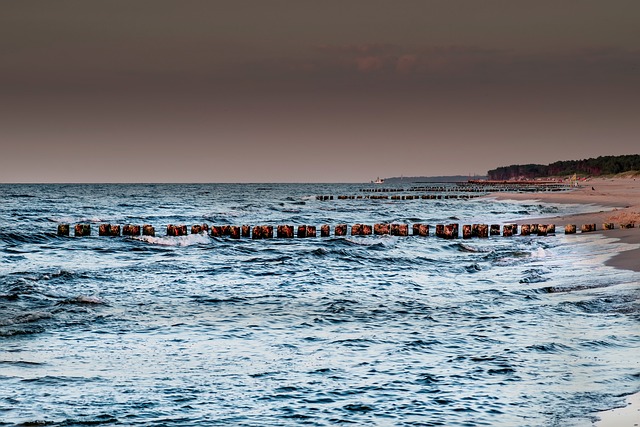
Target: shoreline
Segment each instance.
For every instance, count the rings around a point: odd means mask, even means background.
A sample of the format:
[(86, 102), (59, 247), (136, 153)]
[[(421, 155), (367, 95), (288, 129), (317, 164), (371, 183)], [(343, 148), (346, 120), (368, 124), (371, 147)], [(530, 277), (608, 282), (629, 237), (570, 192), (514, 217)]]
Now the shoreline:
[[(546, 203), (584, 205), (593, 207), (593, 211), (583, 213), (512, 221), (518, 224), (541, 222), (555, 223), (557, 228), (563, 228), (568, 224), (575, 224), (579, 229), (582, 224), (596, 224), (598, 233), (630, 245), (640, 245), (640, 178), (593, 178), (571, 191), (559, 193), (492, 193), (491, 197), (500, 200), (513, 200), (518, 201), (533, 200)], [(622, 250), (606, 261), (605, 265), (616, 268), (640, 272), (640, 249), (630, 246), (628, 250)], [(614, 230), (602, 230), (602, 223), (614, 222), (615, 226)], [(635, 222), (635, 228), (621, 229), (620, 223)]]
[[(597, 231), (593, 232), (629, 245), (628, 249), (622, 249), (606, 261), (605, 265), (618, 269), (640, 272), (640, 248), (632, 245), (640, 245), (640, 178), (593, 178), (572, 191), (560, 193), (537, 193), (533, 194), (513, 193), (494, 193), (490, 195), (498, 200), (508, 200), (521, 201), (532, 200), (545, 203), (583, 205), (593, 207), (591, 212), (512, 221), (518, 224), (537, 223), (553, 223), (560, 229), (569, 224), (575, 224), (579, 229), (582, 224), (597, 224)], [(595, 427), (640, 427), (640, 391), (625, 397), (624, 406), (592, 413), (599, 419), (592, 424)], [(620, 222), (635, 222), (635, 228), (620, 229)], [(602, 223), (611, 222), (615, 224), (614, 230), (603, 230)], [(579, 238), (581, 234), (577, 234), (573, 237)]]
[(619, 407), (604, 411), (597, 412), (596, 415), (600, 419), (593, 424), (594, 427), (636, 427), (640, 425), (640, 392), (626, 396), (625, 401), (625, 406)]

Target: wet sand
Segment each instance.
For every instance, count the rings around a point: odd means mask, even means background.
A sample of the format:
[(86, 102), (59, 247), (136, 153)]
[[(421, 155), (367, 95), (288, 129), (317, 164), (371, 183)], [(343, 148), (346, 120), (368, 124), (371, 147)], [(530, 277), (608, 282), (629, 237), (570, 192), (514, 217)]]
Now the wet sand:
[[(581, 225), (595, 223), (597, 227), (597, 232), (618, 239), (623, 243), (640, 244), (640, 178), (595, 178), (580, 183), (580, 187), (568, 192), (532, 193), (496, 193), (491, 196), (503, 200), (535, 200), (548, 203), (592, 205), (593, 212), (574, 215), (516, 221), (516, 223), (554, 223), (561, 233), (566, 224), (576, 224), (579, 230)], [(606, 262), (607, 265), (622, 269), (626, 269), (640, 272), (640, 248), (622, 251)], [(620, 223), (635, 222), (635, 228), (625, 229), (620, 229)], [(615, 230), (602, 230), (602, 223), (615, 223)]]
[(640, 392), (627, 397), (626, 401), (627, 406), (606, 411), (601, 412), (596, 415), (601, 419), (593, 425), (596, 427), (636, 427), (640, 426)]

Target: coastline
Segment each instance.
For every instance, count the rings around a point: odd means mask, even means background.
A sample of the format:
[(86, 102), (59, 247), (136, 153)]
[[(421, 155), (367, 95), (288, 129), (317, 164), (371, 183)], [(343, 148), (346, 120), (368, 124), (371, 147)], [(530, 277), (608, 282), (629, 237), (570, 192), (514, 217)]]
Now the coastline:
[(595, 422), (594, 427), (636, 427), (640, 425), (640, 392), (626, 396), (625, 403), (626, 406), (603, 411), (597, 413), (599, 420)]
[[(518, 201), (533, 200), (546, 203), (587, 205), (593, 208), (591, 212), (569, 215), (513, 221), (522, 224), (539, 222), (544, 223), (553, 223), (561, 230), (568, 224), (575, 224), (578, 228), (583, 224), (597, 224), (597, 233), (630, 245), (628, 250), (622, 250), (605, 262), (606, 265), (616, 268), (640, 272), (640, 249), (632, 245), (640, 245), (640, 178), (592, 178), (570, 192), (525, 194), (521, 193), (495, 193), (490, 196), (500, 200), (514, 200)], [(594, 413), (598, 419), (593, 425), (597, 427), (640, 427), (640, 391), (626, 397), (624, 406)], [(635, 228), (621, 229), (620, 222), (635, 222)], [(616, 225), (614, 230), (603, 230), (602, 223), (612, 222)], [(580, 238), (578, 233), (575, 237)]]
[[(596, 224), (598, 233), (614, 238), (623, 243), (627, 243), (631, 245), (640, 245), (640, 178), (593, 178), (585, 182), (579, 187), (568, 192), (538, 193), (533, 194), (519, 193), (492, 193), (491, 196), (499, 200), (514, 200), (518, 201), (533, 200), (545, 203), (591, 205), (594, 211), (579, 214), (513, 221), (519, 224), (540, 222), (553, 223), (560, 229), (569, 224), (575, 224), (578, 228), (583, 224)], [(623, 250), (605, 262), (605, 265), (617, 268), (640, 272), (640, 249), (630, 246), (628, 250)], [(619, 223), (635, 221), (635, 228), (621, 229)], [(602, 230), (602, 223), (614, 222), (615, 226), (614, 230)]]

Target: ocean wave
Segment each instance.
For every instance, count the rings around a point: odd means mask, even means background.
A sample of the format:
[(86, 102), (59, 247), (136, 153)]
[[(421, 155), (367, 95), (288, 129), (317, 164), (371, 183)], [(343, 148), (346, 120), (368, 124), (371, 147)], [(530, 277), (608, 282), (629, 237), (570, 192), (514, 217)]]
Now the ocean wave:
[(170, 236), (161, 237), (147, 236), (141, 236), (133, 237), (133, 239), (154, 245), (183, 247), (188, 246), (209, 244), (214, 240), (206, 234), (202, 233), (200, 234), (192, 234), (185, 236), (176, 236), (178, 237)]

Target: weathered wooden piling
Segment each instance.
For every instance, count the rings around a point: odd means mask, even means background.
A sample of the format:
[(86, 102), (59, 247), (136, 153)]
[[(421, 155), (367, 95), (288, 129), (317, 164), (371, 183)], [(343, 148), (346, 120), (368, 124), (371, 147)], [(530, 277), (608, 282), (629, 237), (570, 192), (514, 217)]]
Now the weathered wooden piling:
[(538, 224), (537, 227), (537, 235), (540, 236), (546, 236), (548, 233), (548, 226), (545, 224)]
[(244, 238), (249, 238), (251, 235), (251, 227), (248, 225), (242, 225), (241, 232), (241, 236)]
[(201, 225), (193, 225), (191, 228), (191, 234), (200, 234), (203, 230)]
[[(169, 236), (183, 236), (187, 234), (187, 229), (186, 225), (174, 225), (171, 224), (167, 225), (167, 230), (166, 235)], [(123, 236), (124, 234), (124, 227), (123, 229)]]
[(547, 234), (555, 234), (556, 232), (555, 224), (547, 224)]
[(500, 234), (500, 225), (498, 224), (492, 224), (490, 227), (490, 235), (493, 236), (499, 236)]
[(626, 223), (622, 223), (620, 224), (620, 228), (628, 229), (633, 228), (635, 228), (635, 222), (630, 222)]
[(231, 225), (224, 225), (222, 226), (221, 227), (221, 235), (224, 236), (230, 236), (231, 234)]
[(336, 225), (335, 228), (334, 232), (335, 236), (346, 236), (347, 234), (347, 225), (345, 224), (338, 224), (340, 225)]
[(330, 226), (326, 224), (325, 224), (321, 226), (321, 237), (330, 237)]
[(264, 225), (262, 226), (255, 226), (252, 231), (252, 238), (255, 239), (268, 239), (273, 238), (273, 226), (268, 225)]
[(368, 236), (372, 234), (372, 226), (367, 224), (363, 224), (361, 230), (361, 235)]
[[(152, 225), (146, 224), (142, 226), (142, 235), (145, 236), (150, 236), (154, 237), (155, 235), (155, 229)], [(119, 227), (118, 230), (119, 232)]]
[(216, 226), (212, 225), (210, 228), (210, 233), (211, 237), (221, 237), (222, 235), (222, 227), (220, 226)]
[(516, 225), (514, 224), (505, 224), (503, 227), (503, 237), (512, 237), (515, 233), (516, 235), (517, 231), (513, 232), (516, 227)]
[(603, 223), (602, 228), (605, 230), (613, 230), (615, 228), (614, 223)]
[(395, 224), (395, 223), (390, 225), (390, 234), (393, 236), (408, 236), (408, 224)]
[(76, 224), (75, 227), (74, 232), (74, 236), (77, 237), (90, 236), (91, 230), (90, 224)]
[(444, 225), (442, 224), (437, 224), (435, 230), (435, 236), (437, 237), (444, 238), (445, 235), (444, 230)]
[(362, 224), (353, 224), (351, 228), (351, 234), (352, 236), (356, 236), (361, 235), (361, 232)]
[(448, 224), (444, 226), (444, 238), (447, 239), (457, 239), (459, 236), (459, 224)]
[(110, 236), (115, 237), (119, 237), (121, 234), (121, 226), (119, 225), (111, 225), (110, 230)]
[(520, 227), (520, 235), (523, 236), (529, 236), (531, 233), (531, 228), (529, 224), (522, 224)]
[(565, 234), (575, 234), (576, 232), (576, 225), (571, 224), (567, 224), (566, 226), (565, 224)]
[(429, 226), (430, 225), (426, 224), (419, 223), (414, 225), (413, 230), (414, 235), (416, 235), (416, 225), (418, 226), (417, 229), (417, 235), (421, 237), (428, 237), (429, 235)]
[(468, 239), (472, 237), (472, 226), (470, 225), (463, 225), (462, 230), (463, 239)]
[(69, 224), (58, 224), (57, 229), (57, 235), (63, 237), (68, 237), (70, 232), (70, 228)]
[(293, 238), (294, 236), (294, 226), (292, 225), (278, 225), (277, 228), (277, 238)]
[(309, 238), (315, 238), (316, 236), (316, 226), (312, 226), (308, 225), (306, 227), (306, 237)]
[(122, 235), (125, 236), (140, 236), (141, 234), (141, 227), (138, 225), (133, 225), (127, 224), (129, 225), (124, 225), (122, 229)]
[(596, 231), (596, 224), (583, 224), (581, 227), (581, 232), (583, 233)]
[(489, 226), (486, 224), (477, 224), (477, 228), (475, 223), (472, 230), (472, 232), (476, 237), (483, 238), (488, 238), (489, 236)]
[(530, 227), (530, 234), (537, 235), (539, 231), (539, 224), (531, 224)]
[(240, 239), (241, 233), (241, 228), (238, 226), (231, 226), (230, 228), (230, 232), (229, 237), (233, 239)]
[(298, 228), (297, 237), (300, 238), (305, 238), (316, 237), (316, 226), (300, 225)]
[(390, 225), (385, 223), (386, 224), (374, 224), (374, 228), (373, 230), (375, 235), (386, 235), (390, 234)]
[(100, 224), (99, 227), (99, 236), (110, 236), (111, 226), (110, 224)]

